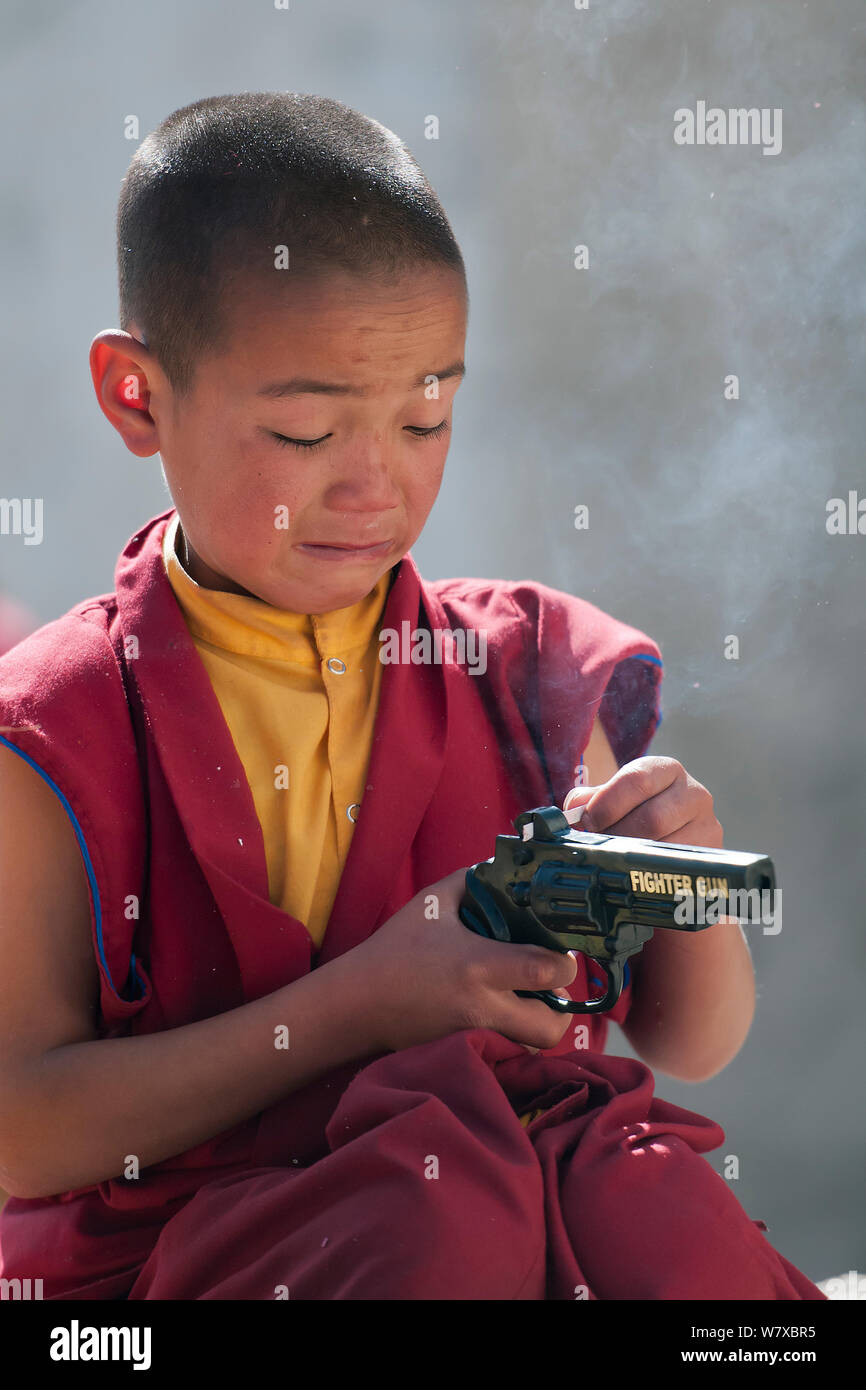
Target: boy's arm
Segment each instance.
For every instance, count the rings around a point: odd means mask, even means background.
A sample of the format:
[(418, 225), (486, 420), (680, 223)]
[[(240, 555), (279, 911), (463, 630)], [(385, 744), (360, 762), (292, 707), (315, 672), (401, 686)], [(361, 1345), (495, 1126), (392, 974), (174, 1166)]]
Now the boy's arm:
[[(755, 983), (751, 957), (743, 929), (736, 919), (723, 919), (697, 933), (656, 930), (651, 940), (629, 962), (632, 975), (632, 1002), (625, 1021), (620, 1025), (631, 1046), (648, 1065), (680, 1080), (699, 1082), (718, 1074), (738, 1053), (750, 1029), (755, 1009)], [(590, 784), (599, 787), (617, 773), (618, 763), (597, 717), (584, 755)]]
[[(369, 1035), (374, 1011), (347, 954), (268, 996), (215, 1017), (169, 1031), (117, 1039), (98, 1039), (95, 1028), (100, 984), (91, 943), (89, 894), (83, 863), (73, 829), (58, 798), (23, 758), (0, 744), (0, 1186), (19, 1198), (51, 1195), (119, 1176), (130, 1153), (145, 1167), (179, 1153), (248, 1118), (344, 1062), (379, 1050)], [(290, 1048), (275, 1049), (275, 1028), (289, 1027)]]

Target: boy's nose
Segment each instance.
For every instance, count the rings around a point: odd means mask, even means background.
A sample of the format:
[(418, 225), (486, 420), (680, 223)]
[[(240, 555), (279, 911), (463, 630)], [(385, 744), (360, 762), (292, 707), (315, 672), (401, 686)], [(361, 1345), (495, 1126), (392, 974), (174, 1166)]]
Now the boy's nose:
[(334, 509), (363, 512), (386, 512), (400, 506), (400, 494), (388, 468), (382, 465), (358, 463), (347, 470), (343, 477), (332, 483), (327, 493), (327, 502)]

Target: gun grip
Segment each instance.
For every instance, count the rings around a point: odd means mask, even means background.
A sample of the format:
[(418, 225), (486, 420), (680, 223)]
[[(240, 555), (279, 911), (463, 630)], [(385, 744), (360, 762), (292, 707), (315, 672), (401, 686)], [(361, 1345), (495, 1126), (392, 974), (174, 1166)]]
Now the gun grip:
[[(473, 867), (466, 871), (466, 889), (457, 913), (463, 924), (478, 935), (503, 942), (512, 940), (509, 927), (498, 906), (495, 895), (476, 875)], [(620, 958), (604, 959), (588, 957), (605, 970), (608, 986), (604, 996), (596, 1000), (575, 1001), (562, 998), (550, 990), (534, 991), (515, 990), (518, 997), (537, 998), (556, 1011), (570, 1013), (600, 1013), (612, 1008), (620, 997), (623, 980), (623, 967)]]

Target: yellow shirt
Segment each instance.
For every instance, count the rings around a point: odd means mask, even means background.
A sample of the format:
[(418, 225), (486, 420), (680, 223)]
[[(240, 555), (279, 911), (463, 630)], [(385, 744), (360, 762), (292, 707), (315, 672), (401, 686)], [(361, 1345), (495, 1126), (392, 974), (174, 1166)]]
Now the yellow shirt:
[[(269, 900), (305, 924), (317, 947), (321, 946), (362, 799), (383, 670), (378, 658), (380, 621), (390, 582), (389, 570), (370, 593), (352, 607), (318, 615), (306, 615), (278, 609), (256, 598), (200, 587), (185, 570), (175, 550), (180, 518), (175, 514), (165, 531), (163, 554), (167, 575), (215, 692), (249, 782), (263, 835), (268, 870)], [(544, 1111), (536, 1109), (519, 1117), (524, 1127)]]
[(317, 948), (321, 946), (358, 815), (362, 814), (363, 796), (383, 671), (378, 631), (392, 572), (385, 572), (372, 591), (353, 606), (313, 616), (281, 610), (257, 598), (200, 587), (183, 567), (175, 548), (180, 518), (175, 514), (166, 529), (162, 550), (167, 576), (215, 692), (249, 782), (264, 842), (271, 902), (305, 924)]

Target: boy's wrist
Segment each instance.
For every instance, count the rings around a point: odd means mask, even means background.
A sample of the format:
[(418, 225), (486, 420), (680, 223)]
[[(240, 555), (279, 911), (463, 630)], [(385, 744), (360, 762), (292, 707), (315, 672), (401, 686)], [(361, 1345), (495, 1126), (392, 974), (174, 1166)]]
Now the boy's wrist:
[(373, 972), (366, 967), (361, 947), (356, 947), (311, 972), (322, 980), (328, 1002), (327, 1007), (335, 1029), (337, 1042), (347, 1059), (380, 1054), (390, 1050), (384, 1036), (379, 996)]

